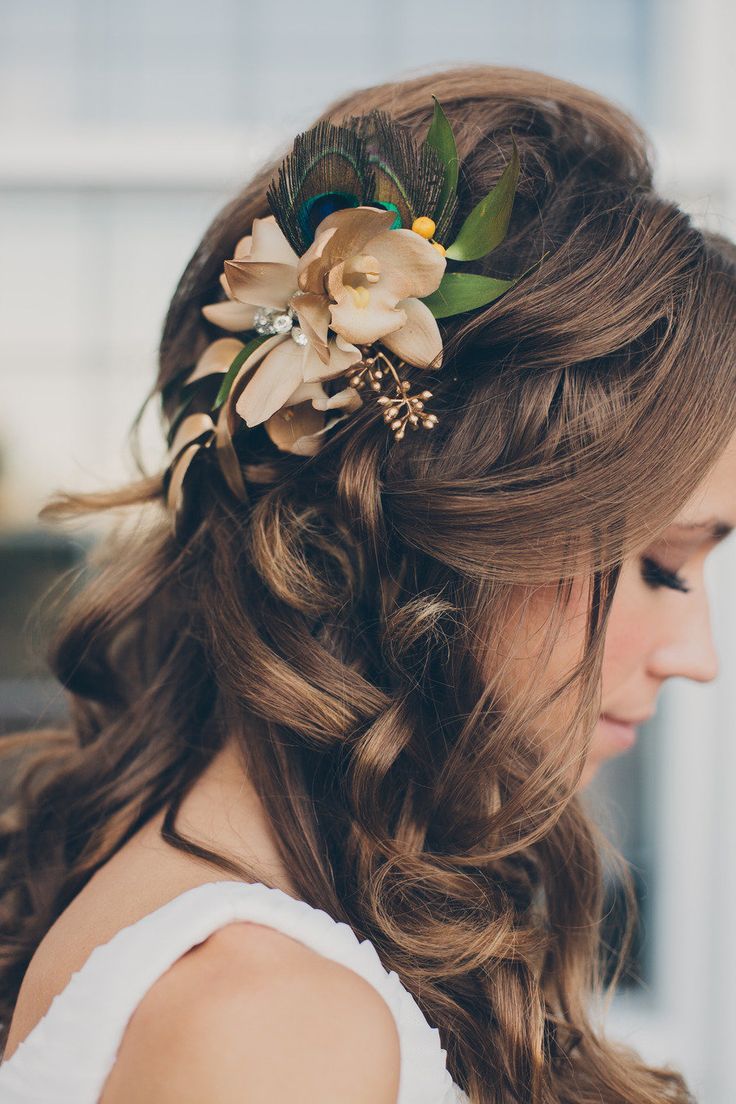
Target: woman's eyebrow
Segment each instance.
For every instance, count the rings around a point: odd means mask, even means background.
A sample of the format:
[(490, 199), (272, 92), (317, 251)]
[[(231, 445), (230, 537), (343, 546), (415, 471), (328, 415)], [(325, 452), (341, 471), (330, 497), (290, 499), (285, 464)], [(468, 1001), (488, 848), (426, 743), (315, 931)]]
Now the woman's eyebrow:
[(670, 528), (684, 532), (693, 533), (697, 533), (701, 532), (706, 533), (715, 541), (721, 541), (730, 534), (734, 530), (734, 526), (718, 518), (708, 518), (701, 520), (685, 521), (672, 523)]

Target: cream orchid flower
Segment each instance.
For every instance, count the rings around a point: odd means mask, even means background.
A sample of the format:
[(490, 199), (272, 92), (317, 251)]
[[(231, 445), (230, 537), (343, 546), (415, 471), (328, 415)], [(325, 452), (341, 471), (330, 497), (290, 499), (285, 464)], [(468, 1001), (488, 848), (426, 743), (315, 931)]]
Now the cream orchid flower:
[[(323, 435), (336, 424), (346, 418), (363, 403), (355, 388), (347, 387), (331, 396), (327, 395), (320, 380), (301, 384), (281, 409), (276, 412), (265, 422), (264, 427), (272, 441), (281, 449), (300, 455), (315, 455), (321, 447)], [(330, 417), (325, 416), (331, 410), (343, 410), (342, 414)]]
[[(255, 324), (256, 308), (250, 305), (238, 302), (233, 296), (224, 271), (219, 278), (221, 286), (227, 298), (223, 301), (204, 306), (201, 311), (205, 318), (220, 328), (230, 332), (240, 332), (252, 329)], [(253, 235), (247, 235), (239, 240), (235, 247), (234, 254), (234, 259), (242, 260), (247, 258), (251, 255), (253, 247)]]
[[(302, 350), (292, 342), (284, 340), (284, 334), (269, 337), (247, 357), (234, 377), (227, 396), (216, 417), (205, 414), (193, 415), (182, 423), (185, 433), (178, 432), (169, 452), (168, 462), (176, 464), (172, 479), (171, 503), (180, 504), (183, 478), (197, 450), (215, 442), (228, 482), (235, 493), (242, 492), (242, 477), (238, 485), (239, 466), (233, 462), (232, 437), (237, 428), (236, 405), (252, 374), (272, 356), (277, 347), (283, 343), (287, 349)], [(362, 404), (362, 399), (354, 387), (346, 387), (329, 397), (320, 381), (302, 382), (293, 387), (293, 380), (278, 394), (279, 408), (265, 419), (264, 428), (271, 440), (280, 449), (301, 455), (312, 455), (318, 451), (323, 434)], [(246, 346), (235, 337), (220, 338), (206, 347), (185, 382), (185, 386), (209, 376), (225, 376), (235, 358)], [(280, 402), (287, 390), (287, 398)]]
[(390, 229), (395, 216), (392, 212), (370, 207), (356, 207), (337, 211), (326, 217), (318, 226), (311, 246), (298, 262), (297, 271), (299, 290), (290, 300), (311, 340), (324, 358), (329, 329), (348, 342), (363, 345), (378, 342), (405, 361), (419, 367), (441, 364), (442, 340), (435, 318), (421, 299), (437, 290), (446, 267), (445, 257), (425, 239), (409, 229)]
[[(207, 319), (234, 332), (255, 327), (264, 310), (281, 312), (273, 322), (284, 320), (282, 329), (265, 342), (243, 363), (231, 388), (228, 402), (249, 427), (265, 422), (278, 438), (275, 443), (287, 440), (281, 420), (272, 420), (279, 411), (289, 407), (292, 444), (310, 438), (327, 427), (315, 428), (315, 418), (296, 396), (302, 387), (340, 377), (363, 359), (360, 346), (379, 341), (407, 362), (424, 367), (440, 362), (442, 343), (436, 320), (419, 298), (437, 289), (445, 269), (444, 257), (426, 241), (410, 230), (390, 230), (394, 213), (368, 206), (334, 212), (318, 225), (313, 244), (301, 259), (295, 254), (273, 217), (254, 220), (252, 235), (239, 240), (233, 260), (227, 261), (221, 281), (228, 300), (202, 309)], [(345, 388), (334, 397), (339, 407), (354, 408), (358, 397), (355, 388)], [(216, 351), (216, 359), (226, 352), (234, 354), (231, 344)], [(323, 389), (314, 397), (322, 401), (328, 398)], [(290, 325), (295, 314), (300, 327)], [(324, 409), (313, 402), (314, 411)]]
[[(292, 305), (292, 298), (297, 289), (297, 257), (272, 216), (254, 220), (252, 239), (241, 239), (240, 255), (225, 263), (223, 286), (229, 301), (204, 309), (205, 317), (219, 325), (223, 319), (234, 328), (242, 329), (242, 322), (253, 329), (261, 309), (280, 311), (288, 321), (290, 309), (304, 326), (294, 330), (289, 323), (279, 335), (279, 341), (261, 361), (257, 371), (253, 370), (238, 400), (237, 412), (249, 427), (268, 420), (282, 407), (301, 384), (328, 380), (340, 376), (361, 359), (360, 350), (338, 336), (316, 347), (308, 321), (303, 320), (296, 304)], [(257, 365), (249, 359), (251, 370)]]

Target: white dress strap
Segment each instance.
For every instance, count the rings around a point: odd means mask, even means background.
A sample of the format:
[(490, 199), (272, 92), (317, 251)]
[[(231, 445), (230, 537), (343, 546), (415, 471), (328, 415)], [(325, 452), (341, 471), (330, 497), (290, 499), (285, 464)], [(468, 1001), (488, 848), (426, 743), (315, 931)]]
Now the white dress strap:
[(398, 1104), (461, 1104), (468, 1099), (451, 1078), (437, 1028), (431, 1028), (411, 993), (404, 987), (395, 971), (385, 969), (372, 942), (360, 941), (351, 927), (314, 907), (266, 884), (225, 880), (206, 883), (186, 890), (153, 912), (117, 932), (109, 941), (96, 947), (62, 992), (56, 995), (47, 1012), (7, 1060), (0, 1064), (0, 1101), (4, 1104), (96, 1104), (115, 1058), (130, 1017), (150, 987), (181, 955), (231, 921), (248, 920), (275, 928), (325, 956), (355, 971), (375, 988), (385, 1000), (394, 1017), (399, 1035), (401, 1058)]

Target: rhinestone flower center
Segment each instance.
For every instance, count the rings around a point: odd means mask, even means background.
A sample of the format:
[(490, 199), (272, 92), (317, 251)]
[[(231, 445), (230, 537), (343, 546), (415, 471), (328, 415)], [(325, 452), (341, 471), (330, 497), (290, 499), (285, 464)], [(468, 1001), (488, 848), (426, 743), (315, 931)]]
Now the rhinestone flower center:
[(254, 315), (254, 328), (259, 335), (266, 336), (271, 336), (290, 333), (296, 316), (294, 311), (289, 307), (285, 310), (280, 308), (258, 307)]

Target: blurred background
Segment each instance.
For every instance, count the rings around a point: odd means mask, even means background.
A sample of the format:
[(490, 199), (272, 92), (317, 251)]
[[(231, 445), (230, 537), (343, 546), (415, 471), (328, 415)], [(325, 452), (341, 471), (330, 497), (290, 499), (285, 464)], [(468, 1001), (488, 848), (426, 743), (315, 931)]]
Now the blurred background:
[[(736, 237), (736, 147), (733, 140), (736, 8), (730, 0), (383, 0), (345, 8), (319, 0), (125, 0), (0, 0), (0, 730), (27, 727), (64, 714), (63, 696), (43, 672), (44, 618), (49, 590), (97, 539), (99, 522), (51, 527), (37, 523), (37, 511), (54, 490), (109, 487), (134, 474), (126, 434), (155, 377), (156, 346), (166, 306), (184, 266), (212, 217), (260, 163), (275, 154), (333, 98), (359, 86), (458, 62), (502, 63), (538, 69), (593, 87), (633, 112), (649, 131), (656, 149), (658, 186), (693, 214), (697, 222)], [(643, 917), (624, 985), (610, 1013), (610, 1029), (657, 1061), (670, 1061), (685, 1071), (703, 1104), (734, 1104), (736, 1092), (732, 1047), (736, 1036), (736, 867), (736, 678), (736, 550), (729, 542), (709, 556), (708, 579), (722, 673), (708, 687), (670, 679), (655, 719), (642, 729), (637, 749), (604, 769), (586, 795), (634, 866)], [(154, 409), (143, 419), (143, 456), (153, 468), (164, 454)]]

